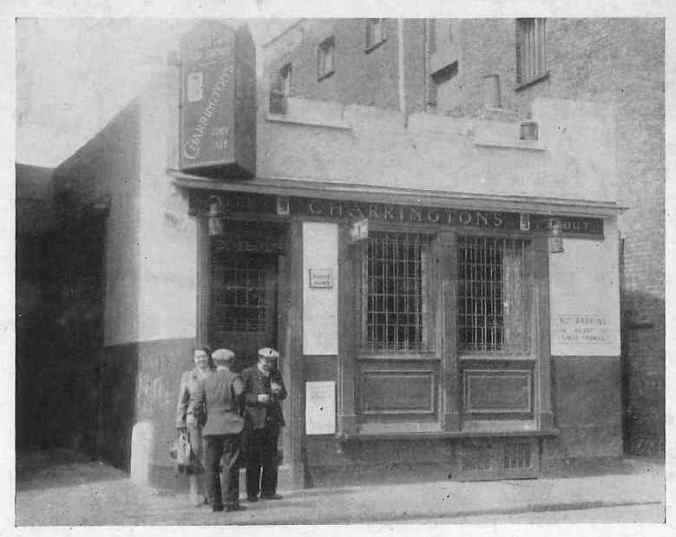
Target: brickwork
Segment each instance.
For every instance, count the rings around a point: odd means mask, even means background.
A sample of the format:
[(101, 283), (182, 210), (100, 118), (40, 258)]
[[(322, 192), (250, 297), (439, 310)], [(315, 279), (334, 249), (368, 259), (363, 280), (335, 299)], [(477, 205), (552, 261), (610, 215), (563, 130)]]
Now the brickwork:
[[(270, 83), (285, 64), (291, 62), (293, 67), (291, 95), (311, 99), (398, 109), (399, 105), (398, 28), (397, 19), (385, 19), (385, 41), (371, 50), (366, 49), (366, 19), (327, 19), (303, 21), (286, 35), (271, 43), (264, 50), (265, 73), (267, 77), (266, 94)], [(424, 22), (420, 19), (411, 19), (404, 23), (406, 97), (408, 111), (420, 111), (424, 104), (423, 96), (424, 76)], [(316, 59), (317, 47), (322, 41), (332, 36), (335, 40), (335, 65), (333, 74), (321, 80), (317, 80)]]

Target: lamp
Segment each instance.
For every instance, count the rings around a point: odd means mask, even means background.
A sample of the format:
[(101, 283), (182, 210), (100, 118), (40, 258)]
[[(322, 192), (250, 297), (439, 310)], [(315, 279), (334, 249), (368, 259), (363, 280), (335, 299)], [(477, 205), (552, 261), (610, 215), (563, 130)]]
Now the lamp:
[(209, 236), (223, 235), (223, 223), (221, 218), (223, 213), (223, 206), (221, 198), (218, 196), (211, 196), (208, 201), (208, 232)]
[(561, 234), (561, 223), (559, 219), (553, 219), (550, 221), (551, 235), (549, 240), (550, 244), (550, 253), (564, 253), (563, 240)]

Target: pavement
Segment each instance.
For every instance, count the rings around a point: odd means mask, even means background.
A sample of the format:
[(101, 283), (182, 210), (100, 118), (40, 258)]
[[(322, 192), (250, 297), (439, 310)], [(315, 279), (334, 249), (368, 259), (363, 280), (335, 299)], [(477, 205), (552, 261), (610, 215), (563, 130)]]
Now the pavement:
[(55, 455), (36, 454), (17, 457), (16, 526), (137, 525), (248, 525), (273, 524), (438, 523), (553, 522), (640, 522), (663, 523), (665, 518), (665, 464), (653, 460), (625, 459), (624, 473), (487, 482), (460, 482), (445, 480), (431, 482), (280, 491), (284, 499), (253, 503), (241, 502), (249, 508), (244, 512), (212, 513), (208, 506), (192, 508), (186, 494), (154, 489), (134, 484), (125, 473), (103, 463), (62, 453)]

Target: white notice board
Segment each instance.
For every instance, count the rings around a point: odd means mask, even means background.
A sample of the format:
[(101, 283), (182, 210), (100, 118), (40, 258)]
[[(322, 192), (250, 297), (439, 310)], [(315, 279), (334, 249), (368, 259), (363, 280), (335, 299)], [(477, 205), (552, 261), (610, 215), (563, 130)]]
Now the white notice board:
[(315, 381), (313, 382), (306, 382), (305, 413), (305, 431), (307, 435), (335, 434), (335, 418), (336, 414), (335, 403), (335, 381)]

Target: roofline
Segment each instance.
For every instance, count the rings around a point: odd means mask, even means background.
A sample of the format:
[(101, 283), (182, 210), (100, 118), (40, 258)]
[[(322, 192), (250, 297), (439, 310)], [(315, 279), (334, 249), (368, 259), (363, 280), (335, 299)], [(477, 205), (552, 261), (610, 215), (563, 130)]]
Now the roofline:
[(287, 27), (282, 31), (261, 45), (262, 49), (267, 47), (288, 33), (293, 29), (308, 19), (306, 18), (301, 18), (296, 21)]
[(376, 203), (420, 204), (433, 207), (463, 208), (548, 214), (563, 213), (569, 215), (594, 217), (605, 216), (615, 216), (628, 208), (615, 203), (580, 199), (568, 199), (541, 197), (492, 195), (461, 192), (449, 192), (408, 188), (397, 188), (358, 184), (329, 182), (325, 181), (279, 177), (258, 177), (249, 180), (227, 181), (206, 178), (172, 169), (166, 171), (174, 179), (174, 185), (189, 189), (256, 193), (261, 194), (344, 200), (357, 200)]

